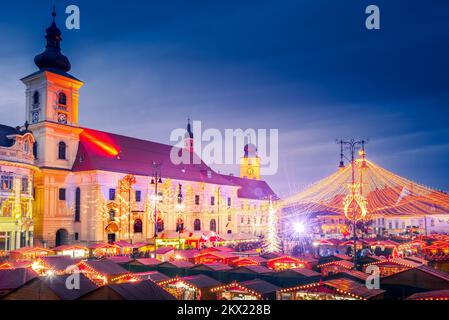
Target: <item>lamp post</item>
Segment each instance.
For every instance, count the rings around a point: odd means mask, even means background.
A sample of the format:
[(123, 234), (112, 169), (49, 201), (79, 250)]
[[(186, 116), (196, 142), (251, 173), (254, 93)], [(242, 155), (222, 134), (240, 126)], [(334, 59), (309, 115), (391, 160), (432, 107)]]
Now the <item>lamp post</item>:
[(155, 189), (155, 193), (154, 216), (154, 259), (156, 256), (156, 241), (158, 228), (157, 227), (157, 213), (158, 193), (158, 184), (163, 182), (162, 181), (161, 176), (161, 172), (160, 168), (162, 164), (160, 163), (156, 163), (154, 160), (152, 164), (153, 168), (153, 172), (152, 175), (151, 184), (154, 185)]
[[(339, 139), (341, 140), (336, 140), (336, 144), (340, 144), (340, 161), (339, 168), (342, 169), (344, 168), (344, 158), (351, 162), (351, 190), (352, 202), (356, 198), (355, 177), (355, 152), (360, 149), (362, 150), (363, 154), (363, 161), (362, 166), (366, 166), (365, 159), (365, 152), (364, 148), (368, 140), (359, 140), (357, 141), (353, 139), (349, 140), (343, 140)], [(353, 249), (354, 269), (357, 270), (357, 249), (356, 236), (357, 222), (355, 208), (353, 204), (352, 209), (353, 238)], [(346, 157), (344, 153), (344, 146), (350, 153), (350, 158)], [(360, 187), (360, 195), (362, 190)]]

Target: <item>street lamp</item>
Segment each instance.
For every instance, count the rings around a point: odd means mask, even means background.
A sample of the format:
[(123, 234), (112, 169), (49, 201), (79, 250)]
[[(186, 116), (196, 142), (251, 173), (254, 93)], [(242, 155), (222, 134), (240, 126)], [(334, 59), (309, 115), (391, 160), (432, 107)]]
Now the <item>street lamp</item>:
[[(343, 140), (339, 139), (341, 140), (336, 140), (336, 144), (340, 144), (340, 161), (339, 168), (344, 169), (344, 158), (350, 161), (351, 167), (351, 197), (348, 202), (348, 204), (352, 204), (350, 203), (357, 200), (355, 199), (362, 196), (362, 190), (360, 186), (360, 195), (356, 195), (355, 174), (355, 152), (359, 149), (362, 153), (362, 167), (365, 166), (366, 168), (365, 155), (365, 145), (369, 140), (361, 140), (357, 141), (353, 139), (349, 140)], [(354, 269), (357, 269), (356, 265), (357, 259), (356, 235), (357, 223), (355, 207), (356, 206), (352, 205), (352, 213), (353, 235), (353, 239)], [(344, 153), (344, 145), (350, 153), (350, 158), (346, 157)], [(349, 219), (348, 215), (345, 217)]]
[(161, 176), (161, 172), (160, 168), (162, 164), (160, 163), (156, 163), (154, 160), (152, 164), (153, 170), (151, 184), (154, 185), (155, 189), (155, 193), (154, 216), (154, 259), (156, 256), (156, 241), (158, 228), (157, 227), (157, 213), (158, 193), (158, 184), (163, 182), (162, 181)]

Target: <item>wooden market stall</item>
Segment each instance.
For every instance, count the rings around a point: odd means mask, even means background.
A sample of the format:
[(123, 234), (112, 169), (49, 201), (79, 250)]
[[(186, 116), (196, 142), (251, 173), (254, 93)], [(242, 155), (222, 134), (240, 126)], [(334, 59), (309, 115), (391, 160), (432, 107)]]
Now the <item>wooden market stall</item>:
[(76, 265), (81, 272), (87, 276), (90, 280), (94, 282), (98, 285), (102, 285), (116, 283), (130, 282), (134, 282), (140, 280), (134, 276), (124, 268), (118, 264), (109, 260), (103, 259), (105, 260), (91, 260), (81, 261)]
[(426, 292), (416, 293), (406, 298), (405, 300), (429, 300), (427, 301), (433, 300), (438, 301), (449, 300), (449, 289), (445, 289), (447, 290), (440, 290), (430, 291)]
[(285, 255), (281, 255), (283, 256), (276, 257), (268, 260), (267, 263), (267, 267), (274, 270), (279, 271), (292, 268), (310, 268), (312, 267), (310, 262), (303, 259), (293, 257)]
[(198, 275), (187, 276), (182, 278), (176, 277), (172, 279), (160, 282), (159, 283), (163, 288), (173, 295), (179, 300), (211, 300), (215, 297), (210, 291), (210, 289), (217, 286), (221, 284), (220, 282), (212, 278), (205, 275), (200, 274)]
[(160, 300), (176, 300), (176, 298), (154, 282), (150, 280), (144, 280), (146, 281), (141, 281), (129, 283), (111, 284), (102, 286), (82, 296), (79, 300)]
[(423, 264), (422, 263), (416, 262), (410, 260), (399, 258), (395, 258), (391, 259), (386, 259), (375, 262), (368, 264), (364, 264), (363, 269), (364, 273), (368, 267), (372, 265), (377, 266), (379, 269), (380, 276), (383, 277), (400, 272), (410, 268), (415, 268)]
[(9, 255), (9, 259), (12, 260), (34, 260), (39, 257), (50, 255), (54, 255), (54, 251), (46, 248), (38, 247), (23, 247), (16, 250), (11, 251)]
[(237, 258), (239, 257), (234, 254), (229, 252), (219, 251), (201, 251), (201, 252), (194, 256), (194, 263), (196, 264), (219, 263), (228, 264), (234, 260), (239, 259)]
[(57, 275), (68, 274), (74, 272), (73, 267), (81, 261), (78, 259), (73, 259), (68, 256), (62, 256), (47, 256), (41, 257), (35, 260), (31, 267), (39, 276), (46, 275)]
[(110, 256), (119, 255), (121, 251), (121, 247), (115, 244), (107, 243), (95, 243), (97, 244), (93, 244), (88, 247), (90, 251), (90, 256), (93, 257), (100, 258)]
[(66, 286), (66, 284), (70, 275), (59, 275), (43, 276), (34, 278), (2, 298), (5, 300), (75, 300), (86, 294), (95, 290), (99, 287), (82, 274), (79, 275), (79, 289), (74, 290)]
[(236, 281), (226, 285), (222, 285), (211, 289), (211, 292), (215, 294), (217, 300), (276, 300), (276, 293), (280, 288), (266, 281), (259, 279), (255, 279), (253, 280), (245, 281), (240, 283)]
[(278, 300), (377, 300), (383, 298), (384, 290), (374, 289), (368, 289), (365, 285), (358, 282), (343, 278), (341, 279), (336, 279), (293, 287), (279, 290), (277, 297)]
[(21, 287), (25, 284), (37, 277), (37, 275), (34, 271), (29, 268), (11, 268), (7, 269), (0, 269), (0, 298), (5, 295)]
[(70, 256), (73, 258), (81, 258), (79, 259), (87, 258), (89, 255), (89, 248), (86, 247), (81, 245), (63, 245), (53, 248), (53, 251), (58, 255), (66, 256)]
[(244, 257), (240, 257), (231, 261), (230, 261), (229, 265), (233, 266), (234, 267), (240, 267), (254, 265), (262, 265), (266, 266), (267, 261), (268, 260), (260, 256), (246, 256)]
[(322, 264), (317, 266), (323, 276), (327, 276), (339, 273), (344, 271), (353, 269), (355, 267), (354, 266), (353, 262), (345, 260), (336, 260), (338, 261), (333, 261)]

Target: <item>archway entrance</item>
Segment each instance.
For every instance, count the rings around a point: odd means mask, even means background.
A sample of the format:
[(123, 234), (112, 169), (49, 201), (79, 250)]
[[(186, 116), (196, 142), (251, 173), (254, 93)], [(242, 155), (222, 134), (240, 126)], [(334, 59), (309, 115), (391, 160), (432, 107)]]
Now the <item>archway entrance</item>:
[(55, 247), (56, 246), (64, 245), (68, 244), (69, 240), (69, 235), (67, 230), (65, 229), (58, 229), (56, 233)]

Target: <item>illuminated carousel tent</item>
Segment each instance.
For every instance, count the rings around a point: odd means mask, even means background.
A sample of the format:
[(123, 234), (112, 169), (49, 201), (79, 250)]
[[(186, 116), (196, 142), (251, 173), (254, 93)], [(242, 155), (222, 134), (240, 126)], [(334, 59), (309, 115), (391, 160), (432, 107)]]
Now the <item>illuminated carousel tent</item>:
[(352, 167), (348, 165), (303, 191), (296, 194), (284, 200), (282, 204), (284, 208), (284, 218), (302, 215), (326, 215), (345, 214), (344, 203), (350, 208), (357, 201), (350, 203), (353, 193), (362, 206), (357, 206), (357, 210), (362, 211), (363, 206), (366, 214), (365, 220), (380, 216), (421, 216), (431, 214), (449, 214), (449, 196), (446, 192), (437, 191), (401, 177), (365, 159), (361, 158), (354, 161), (354, 186), (352, 182)]

